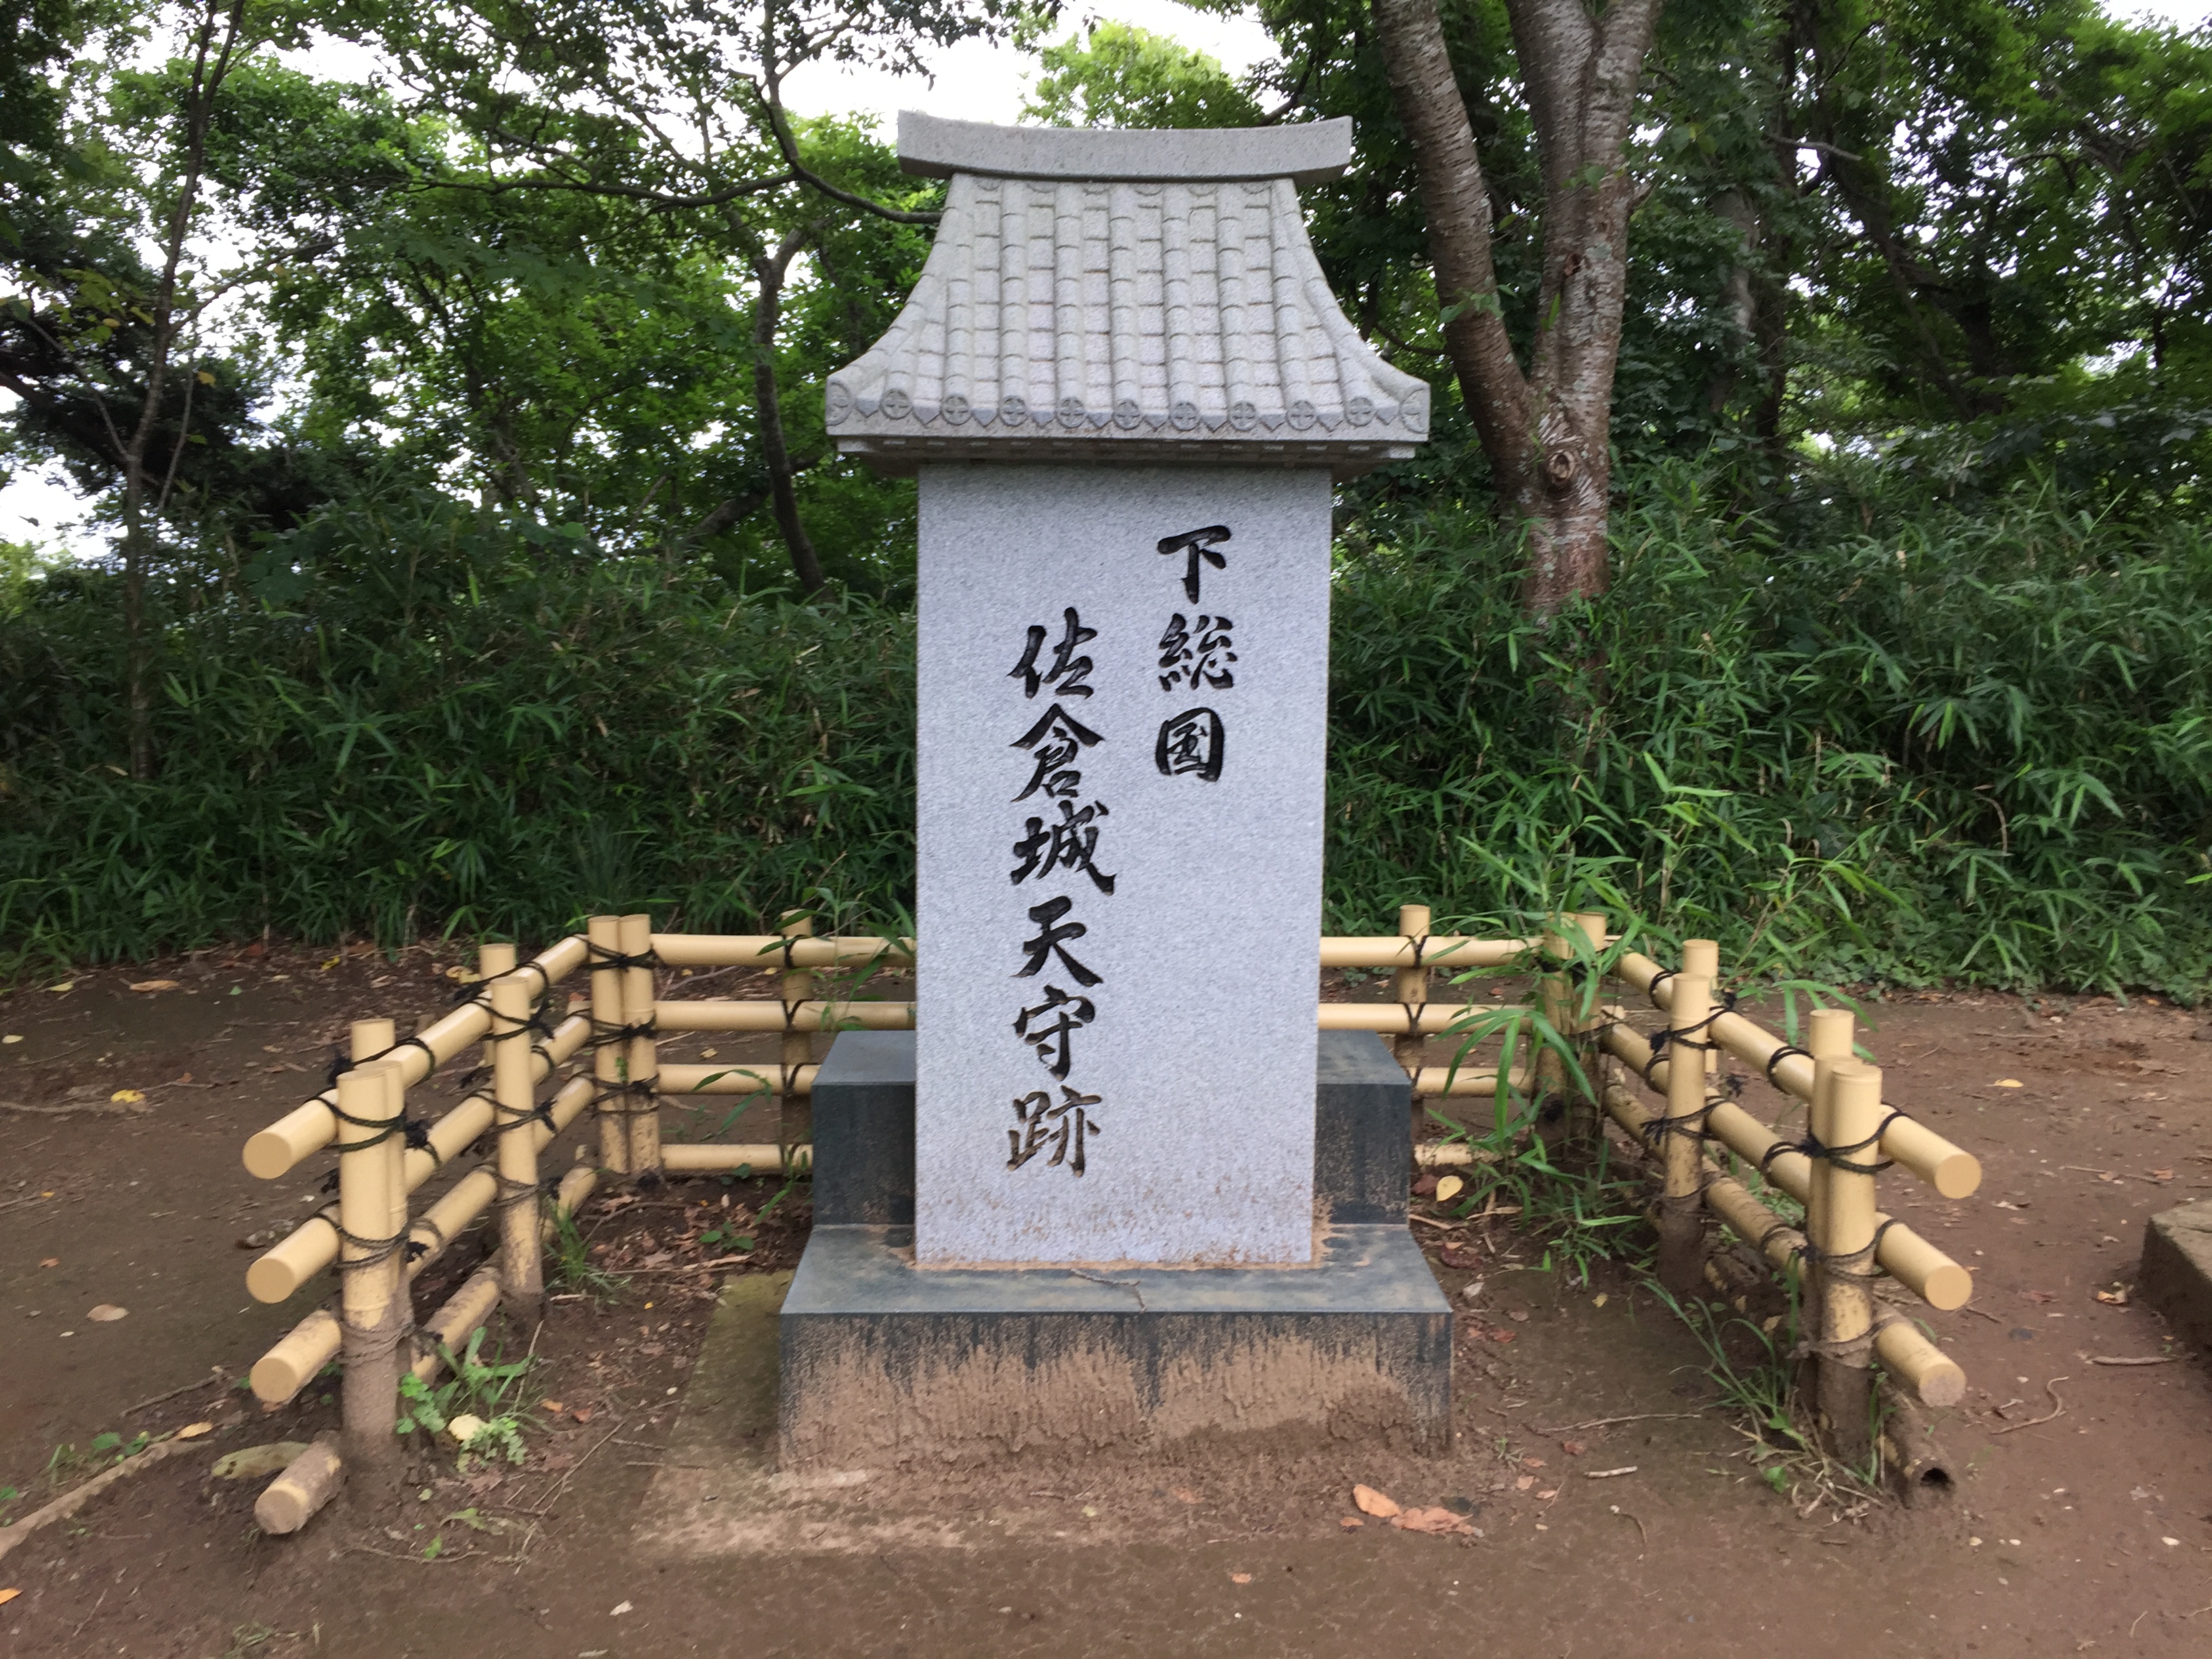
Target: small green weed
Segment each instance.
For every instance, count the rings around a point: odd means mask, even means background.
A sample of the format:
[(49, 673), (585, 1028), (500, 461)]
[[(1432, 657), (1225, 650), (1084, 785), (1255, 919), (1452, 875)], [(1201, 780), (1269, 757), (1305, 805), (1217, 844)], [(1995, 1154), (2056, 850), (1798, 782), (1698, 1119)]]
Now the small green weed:
[(394, 1429), (402, 1436), (420, 1431), (431, 1437), (445, 1433), (456, 1419), (475, 1416), (482, 1424), (461, 1449), (463, 1467), (472, 1458), (520, 1463), (526, 1455), (521, 1436), (522, 1419), (514, 1407), (521, 1384), (534, 1365), (531, 1357), (510, 1363), (484, 1362), (480, 1354), (485, 1333), (481, 1328), (473, 1332), (459, 1354), (441, 1345), (440, 1352), (449, 1370), (449, 1381), (434, 1388), (408, 1372), (400, 1381), (401, 1411)]
[(552, 1212), (555, 1228), (550, 1286), (585, 1296), (596, 1303), (605, 1304), (617, 1298), (628, 1283), (627, 1279), (601, 1267), (591, 1260), (588, 1245), (569, 1214), (556, 1208)]
[(1793, 1356), (1798, 1336), (1797, 1285), (1792, 1276), (1788, 1309), (1771, 1330), (1747, 1318), (1724, 1316), (1700, 1300), (1678, 1301), (1654, 1279), (1645, 1279), (1645, 1287), (1688, 1328), (1706, 1355), (1705, 1373), (1720, 1391), (1723, 1401), (1744, 1420), (1736, 1425), (1749, 1443), (1744, 1452), (1759, 1479), (1806, 1516), (1825, 1502), (1845, 1517), (1862, 1514), (1882, 1496), (1879, 1433), (1869, 1468), (1855, 1468), (1832, 1455), (1821, 1442), (1809, 1403), (1800, 1399), (1795, 1382)]

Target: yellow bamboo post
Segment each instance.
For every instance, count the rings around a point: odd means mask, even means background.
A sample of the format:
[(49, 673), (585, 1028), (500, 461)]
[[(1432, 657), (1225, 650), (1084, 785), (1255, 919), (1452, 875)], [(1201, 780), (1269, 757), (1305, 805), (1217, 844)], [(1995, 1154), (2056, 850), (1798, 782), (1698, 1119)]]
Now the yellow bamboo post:
[(349, 1027), (349, 1061), (350, 1065), (361, 1065), (387, 1054), (396, 1042), (396, 1023), (389, 1018), (372, 1018), (352, 1022)]
[(514, 943), (483, 942), (479, 946), (477, 969), (479, 982), (515, 971), (519, 960), (518, 948)]
[[(1418, 1011), (1427, 1004), (1430, 996), (1431, 971), (1420, 964), (1432, 926), (1432, 913), (1429, 905), (1401, 905), (1398, 923), (1399, 934), (1406, 940), (1415, 965), (1397, 967), (1392, 974), (1393, 1000), (1408, 1010)], [(1394, 1057), (1413, 1082), (1412, 1109), (1417, 1125), (1425, 1109), (1419, 1086), (1425, 1053), (1425, 1039), (1413, 1028), (1418, 1023), (1417, 1016), (1407, 1020), (1409, 1030), (1393, 1038)]]
[(1876, 1199), (1873, 1170), (1880, 1154), (1876, 1146), (1882, 1115), (1880, 1069), (1855, 1061), (1836, 1061), (1822, 1100), (1815, 1099), (1814, 1133), (1828, 1151), (1820, 1161), (1826, 1164), (1826, 1237), (1814, 1240), (1826, 1259), (1819, 1357), (1820, 1408), (1838, 1454), (1854, 1467), (1864, 1466), (1871, 1441), (1869, 1368), (1873, 1321)]
[[(813, 1063), (811, 1035), (787, 1024), (781, 1042), (778, 1145), (787, 1148), (808, 1142), (811, 1137), (811, 1096), (802, 1095), (794, 1085), (801, 1070)], [(788, 967), (779, 977), (779, 997), (786, 1011), (793, 1010), (814, 996), (816, 976), (808, 968)], [(790, 910), (780, 918), (780, 937), (788, 939), (811, 937), (813, 919), (802, 910)]]
[(403, 1284), (406, 1200), (402, 1181), (401, 1090), (398, 1066), (387, 1060), (370, 1060), (349, 1069), (338, 1078), (338, 1155), (343, 1376), (341, 1412), (346, 1465), (374, 1496), (390, 1487), (397, 1479), (401, 1457), (395, 1431), (402, 1346), (407, 1338), (406, 1304)]
[(1662, 1284), (1678, 1298), (1695, 1294), (1703, 1279), (1702, 1132), (1707, 1109), (1704, 1070), (1698, 1045), (1705, 1042), (1711, 996), (1711, 981), (1680, 974), (1671, 982), (1673, 999), (1667, 1048), (1669, 1068), (1664, 1131), (1658, 1150), (1662, 1164), (1662, 1188), (1657, 1218), (1657, 1271)]
[(621, 955), (621, 918), (612, 915), (594, 915), (587, 922), (587, 940), (592, 959), (591, 986), (594, 1079), (598, 1094), (599, 1162), (611, 1173), (626, 1174), (630, 1167), (626, 1110), (630, 1098), (625, 1086), (627, 1058), (623, 1040), (617, 1035), (625, 1027), (623, 971), (616, 961)]
[(631, 915), (621, 918), (619, 934), (621, 951), (631, 963), (623, 969), (623, 1024), (635, 1033), (627, 1042), (627, 1092), (629, 1172), (635, 1181), (657, 1185), (661, 1175), (660, 1127), (658, 1114), (658, 1068), (655, 1030), (655, 974), (652, 961), (651, 921), (648, 915)]
[(529, 1047), (532, 996), (520, 977), (506, 976), (490, 982), (499, 1243), (499, 1276), (502, 1298), (511, 1315), (531, 1328), (544, 1319), (544, 1288), (538, 1223), (538, 1187), (536, 1100)]
[[(1829, 1083), (1838, 1065), (1853, 1060), (1856, 1018), (1849, 1009), (1818, 1009), (1808, 1014), (1805, 1029), (1806, 1052), (1814, 1059), (1813, 1097), (1807, 1105), (1807, 1126), (1816, 1134)], [(1824, 1329), (1824, 1307), (1826, 1277), (1819, 1255), (1827, 1248), (1824, 1235), (1828, 1211), (1827, 1162), (1814, 1157), (1807, 1170), (1806, 1235), (1816, 1246), (1814, 1261), (1802, 1280), (1800, 1311), (1801, 1328), (1815, 1334)]]
[[(1717, 941), (1707, 939), (1687, 939), (1683, 942), (1681, 973), (1686, 976), (1705, 978), (1711, 987), (1717, 988), (1720, 982), (1719, 948)], [(1717, 1076), (1720, 1045), (1707, 1037), (1708, 1046), (1704, 1055), (1705, 1075), (1710, 1079)]]

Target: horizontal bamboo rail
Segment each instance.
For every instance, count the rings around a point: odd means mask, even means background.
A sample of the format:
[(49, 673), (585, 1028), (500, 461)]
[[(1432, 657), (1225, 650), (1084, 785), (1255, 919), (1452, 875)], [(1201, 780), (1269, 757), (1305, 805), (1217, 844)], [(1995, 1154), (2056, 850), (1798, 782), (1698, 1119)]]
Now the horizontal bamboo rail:
[[(712, 969), (752, 966), (774, 970), (848, 967), (910, 968), (915, 963), (915, 941), (866, 936), (788, 939), (781, 935), (702, 935), (655, 933), (651, 936), (653, 956), (664, 968)], [(1322, 937), (1319, 943), (1320, 965), (1325, 969), (1373, 969), (1425, 967), (1446, 969), (1511, 965), (1524, 957), (1541, 942), (1534, 939), (1487, 939), (1455, 936)]]
[[(776, 1065), (753, 1063), (710, 1064), (674, 1064), (664, 1062), (659, 1066), (658, 1079), (660, 1094), (665, 1097), (687, 1096), (774, 1095), (786, 1091), (786, 1085)], [(789, 1093), (811, 1096), (820, 1066), (811, 1064), (795, 1068), (787, 1085)]]
[(701, 935), (656, 933), (650, 935), (653, 954), (662, 967), (697, 969), (755, 967), (780, 972), (788, 968), (820, 969), (844, 967), (911, 968), (914, 963), (914, 940), (870, 937), (787, 938), (781, 935)]
[[(653, 1019), (659, 1032), (763, 1032), (914, 1029), (915, 1004), (907, 1001), (831, 1001), (811, 1000), (788, 1005), (767, 999), (656, 1000)], [(1433, 1004), (1413, 1008), (1394, 1003), (1328, 1002), (1316, 1005), (1317, 1030), (1437, 1035), (1449, 1033), (1474, 1018), (1526, 1013), (1524, 1007), (1496, 1004)]]
[[(326, 1210), (313, 1216), (250, 1266), (247, 1275), (248, 1290), (257, 1300), (271, 1304), (287, 1300), (315, 1274), (337, 1260), (338, 1241), (334, 1218)], [(497, 1194), (497, 1180), (492, 1158), (482, 1159), (410, 1228), (410, 1240), (434, 1253), (478, 1218)], [(591, 1079), (580, 1078), (570, 1080), (548, 1105), (554, 1127), (540, 1124), (532, 1130), (536, 1150), (542, 1150), (590, 1103), (593, 1093)], [(429, 1258), (422, 1256), (412, 1266), (418, 1267)], [(330, 1224), (319, 1229), (312, 1224), (319, 1220)]]
[(1320, 966), (1325, 969), (1393, 969), (1421, 967), (1443, 970), (1510, 965), (1521, 960), (1540, 943), (1534, 939), (1484, 939), (1459, 936), (1323, 937), (1320, 942)]
[[(1779, 1220), (1741, 1183), (1706, 1163), (1703, 1194), (1706, 1206), (1743, 1241), (1759, 1251), (1773, 1267), (1786, 1273), (1808, 1258), (1803, 1232)], [(1966, 1378), (1962, 1369), (1909, 1322), (1899, 1318), (1884, 1324), (1875, 1336), (1875, 1352), (1923, 1403), (1935, 1408), (1956, 1405), (1965, 1395)], [(1604, 1090), (1604, 1103), (1609, 1115), (1639, 1144), (1647, 1144), (1655, 1115), (1626, 1091), (1610, 1084)]]
[[(318, 1309), (301, 1322), (252, 1366), (248, 1379), (257, 1398), (270, 1406), (291, 1400), (339, 1353), (342, 1334), (340, 1322), (329, 1309)], [(405, 1277), (410, 1285), (488, 1209), (495, 1194), (495, 1182), (489, 1169), (478, 1169), (413, 1224), (410, 1237), (429, 1246), (425, 1252), (406, 1264)], [(597, 1170), (585, 1167), (569, 1170), (560, 1183), (555, 1208), (569, 1216), (596, 1186)], [(574, 1121), (576, 1109), (563, 1115), (557, 1104), (554, 1114), (562, 1128)], [(489, 1274), (495, 1304), (497, 1284), (495, 1269), (481, 1270)], [(544, 1232), (550, 1241), (556, 1226), (549, 1217)], [(488, 1306), (461, 1334), (489, 1315)]]
[(1370, 1031), (1385, 1034), (1441, 1035), (1464, 1029), (1466, 1022), (1485, 1016), (1500, 1017), (1527, 1014), (1529, 1010), (1516, 1005), (1491, 1004), (1433, 1004), (1409, 1006), (1394, 1002), (1382, 1003), (1325, 1002), (1317, 1006), (1316, 1029), (1326, 1031)]
[[(1891, 1118), (1881, 1133), (1880, 1154), (1912, 1172), (1948, 1198), (1970, 1196), (1981, 1184), (1979, 1160), (1916, 1120), (1900, 1115)], [(1790, 1046), (1742, 1015), (1728, 1011), (1715, 1017), (1709, 1029), (1710, 1039), (1771, 1078), (1775, 1085), (1805, 1101), (1813, 1100), (1815, 1066), (1810, 1056), (1789, 1050)], [(1653, 987), (1667, 971), (1651, 958), (1631, 952), (1621, 956), (1614, 971), (1659, 1008), (1672, 1012), (1672, 991), (1664, 983)], [(1644, 1066), (1632, 1058), (1627, 1062), (1643, 1071)]]
[[(247, 1170), (264, 1180), (282, 1176), (313, 1152), (331, 1145), (337, 1134), (336, 1085), (326, 1089), (248, 1140), (243, 1158)], [(401, 1066), (403, 1086), (410, 1088), (487, 1033), (491, 1026), (488, 986), (479, 985), (478, 994), (393, 1048), (388, 1057)], [(560, 981), (585, 961), (587, 948), (582, 937), (571, 935), (512, 971), (538, 975), (546, 988)]]
[[(765, 1173), (803, 1170), (811, 1168), (814, 1152), (811, 1143), (799, 1143), (787, 1148), (770, 1143), (678, 1143), (664, 1145), (664, 1169), (684, 1173), (721, 1173), (744, 1166)], [(1414, 1163), (1424, 1169), (1454, 1169), (1496, 1161), (1497, 1155), (1462, 1141), (1421, 1141), (1413, 1145)]]
[[(289, 1299), (309, 1279), (337, 1261), (339, 1243), (335, 1206), (325, 1206), (250, 1265), (246, 1277), (249, 1291), (258, 1302), (278, 1303)], [(565, 1085), (549, 1108), (557, 1127), (564, 1129), (590, 1102), (594, 1092), (590, 1079), (575, 1079)], [(482, 1161), (439, 1204), (452, 1204), (454, 1192), (477, 1190), (471, 1183), (481, 1182), (487, 1193), (496, 1188), (489, 1162)], [(424, 1152), (410, 1151), (404, 1189), (412, 1193), (438, 1165)], [(453, 1149), (457, 1152), (490, 1127), (492, 1109), (487, 1102), (473, 1133)], [(539, 1149), (550, 1143), (553, 1133), (540, 1125), (538, 1130)], [(435, 1206), (414, 1225), (424, 1226), (439, 1211)], [(439, 1121), (444, 1125), (459, 1115), (459, 1109)]]
[[(1765, 1180), (1802, 1204), (1808, 1200), (1812, 1182), (1812, 1161), (1720, 1092), (1706, 1091), (1706, 1133), (1760, 1170)], [(1973, 1292), (1971, 1273), (1911, 1229), (1878, 1212), (1875, 1224), (1881, 1231), (1876, 1258), (1881, 1267), (1932, 1306), (1947, 1312), (1966, 1304)], [(1633, 1067), (1641, 1039), (1615, 1025), (1606, 1031), (1603, 1040), (1606, 1049)]]
[(686, 1173), (721, 1173), (748, 1166), (759, 1171), (796, 1172), (811, 1168), (812, 1158), (811, 1143), (799, 1143), (787, 1149), (772, 1143), (696, 1143), (666, 1142), (662, 1146), (663, 1168), (670, 1171)]
[(782, 1032), (787, 1029), (804, 1031), (854, 1030), (912, 1030), (915, 1023), (915, 1004), (909, 1001), (834, 1001), (811, 1000), (788, 1006), (774, 1000), (702, 999), (672, 1000), (656, 1000), (653, 1005), (653, 1022), (657, 1032)]
[[(471, 1333), (486, 1321), (498, 1303), (501, 1288), (497, 1264), (489, 1262), (477, 1270), (420, 1329), (424, 1341), (412, 1364), (413, 1374), (426, 1382), (431, 1380), (444, 1364), (441, 1350), (458, 1352)], [(569, 1171), (558, 1185), (551, 1213), (544, 1218), (540, 1231), (540, 1243), (550, 1242), (558, 1231), (556, 1217), (570, 1217), (595, 1188), (599, 1172), (584, 1166)]]

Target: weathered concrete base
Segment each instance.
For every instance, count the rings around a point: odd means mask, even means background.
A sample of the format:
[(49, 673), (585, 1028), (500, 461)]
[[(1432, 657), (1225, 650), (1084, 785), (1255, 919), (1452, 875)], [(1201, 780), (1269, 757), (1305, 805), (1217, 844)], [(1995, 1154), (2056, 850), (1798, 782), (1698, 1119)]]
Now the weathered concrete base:
[(1164, 1452), (1192, 1443), (1250, 1437), (1277, 1450), (1304, 1442), (1356, 1440), (1435, 1455), (1449, 1449), (1451, 1312), (1405, 1224), (1410, 1152), (1407, 1082), (1371, 1033), (1323, 1033), (1320, 1049), (1316, 1146), (1316, 1261), (1304, 1267), (921, 1268), (913, 1264), (910, 1194), (894, 1190), (914, 1170), (897, 1141), (911, 1135), (912, 1038), (904, 1033), (855, 1033), (839, 1037), (816, 1083), (817, 1199), (814, 1231), (781, 1313), (780, 1457), (785, 1470), (981, 1459), (1030, 1450)]
[(2137, 1293), (2167, 1318), (2179, 1335), (2199, 1346), (2212, 1348), (2212, 1199), (2180, 1206), (2148, 1218)]
[(781, 1311), (781, 1466), (866, 1466), (918, 1457), (974, 1458), (1030, 1450), (1165, 1449), (1196, 1437), (1264, 1436), (1272, 1446), (1298, 1437), (1366, 1438), (1431, 1453), (1448, 1447), (1450, 1313), (1419, 1251), (1401, 1225), (1340, 1229), (1323, 1243), (1322, 1261), (1307, 1268), (1009, 1270), (920, 1270), (888, 1242), (889, 1228), (817, 1227)]

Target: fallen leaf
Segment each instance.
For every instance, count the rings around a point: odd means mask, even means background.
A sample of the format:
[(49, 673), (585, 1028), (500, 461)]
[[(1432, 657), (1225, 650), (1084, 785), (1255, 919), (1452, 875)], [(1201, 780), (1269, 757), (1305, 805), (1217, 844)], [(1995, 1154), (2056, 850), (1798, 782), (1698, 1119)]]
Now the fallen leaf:
[(1391, 1524), (1395, 1528), (1435, 1535), (1472, 1535), (1474, 1530), (1468, 1522), (1447, 1509), (1439, 1506), (1410, 1510), (1391, 1518)]
[(540, 1401), (541, 1408), (553, 1413), (557, 1414), (564, 1409), (562, 1402), (549, 1399)]
[(1464, 1188), (1465, 1183), (1462, 1178), (1456, 1175), (1449, 1175), (1441, 1178), (1437, 1184), (1434, 1195), (1435, 1201), (1439, 1204), (1447, 1203), (1457, 1196)]
[(201, 1421), (188, 1425), (176, 1431), (173, 1437), (179, 1440), (189, 1440), (201, 1437), (213, 1431), (214, 1425), (209, 1421)]
[(179, 1086), (189, 1085), (193, 1082), (194, 1075), (191, 1071), (181, 1073), (176, 1079), (171, 1080), (171, 1086)]
[(1555, 1498), (1558, 1495), (1557, 1489), (1538, 1491), (1536, 1495), (1540, 1499), (1547, 1501)]
[(1201, 1502), (1200, 1495), (1196, 1491), (1188, 1487), (1176, 1487), (1171, 1489), (1171, 1495), (1185, 1504), (1194, 1505)]
[(2025, 1298), (2039, 1304), (2048, 1304), (2055, 1302), (2057, 1298), (2055, 1293), (2041, 1291), (2030, 1290), (2020, 1292)]
[(2116, 1306), (2127, 1306), (2130, 1297), (2126, 1289), (2117, 1289), (2110, 1291), (2100, 1291), (2094, 1292), (2095, 1299), (2102, 1304)]
[(1483, 1267), (1486, 1260), (1479, 1251), (1453, 1244), (1445, 1244), (1439, 1253), (1439, 1259), (1446, 1267), (1462, 1271), (1473, 1271)]
[(2172, 1180), (2175, 1171), (2170, 1168), (2162, 1170), (2153, 1170), (2148, 1172), (2154, 1179), (2160, 1181)]
[(626, 1599), (611, 1609), (610, 1616), (620, 1616), (633, 1611), (633, 1604)]
[(706, 1048), (700, 1051), (701, 1058), (712, 1060), (716, 1057), (718, 1051), (715, 1048)]
[(116, 1304), (100, 1304), (89, 1310), (86, 1316), (94, 1322), (112, 1322), (119, 1321), (127, 1316), (127, 1310)]
[(1521, 1461), (1523, 1468), (1529, 1469), (1540, 1469), (1546, 1467), (1545, 1460), (1533, 1456), (1524, 1456)]
[(1432, 1174), (1424, 1174), (1412, 1183), (1411, 1190), (1413, 1196), (1426, 1198), (1435, 1194), (1439, 1185), (1439, 1178)]
[(1363, 1518), (1356, 1516), (1346, 1516), (1340, 1517), (1340, 1525), (1344, 1529), (1357, 1529), (1364, 1528), (1364, 1522)]
[(50, 992), (56, 994), (67, 993), (74, 988), (74, 981), (56, 983), (46, 988)]
[(1247, 1571), (1230, 1574), (1232, 1583), (1242, 1585), (1252, 1583), (1252, 1575)]
[(130, 983), (128, 988), (137, 993), (155, 993), (176, 990), (181, 988), (179, 981), (169, 979), (158, 979)]
[(1516, 1478), (1514, 1485), (1516, 1490), (1524, 1492), (1530, 1490), (1534, 1485), (1536, 1478), (1533, 1475), (1525, 1474)]
[(213, 1478), (229, 1480), (254, 1479), (279, 1474), (307, 1449), (307, 1442), (284, 1441), (240, 1449), (217, 1459), (210, 1471)]
[(1601, 1292), (1593, 1298), (1593, 1307), (1602, 1308), (1606, 1304), (1608, 1298), (1607, 1294)]
[(10, 1045), (21, 1042), (25, 1040), (21, 1034), (7, 1034), (0, 1036), (0, 1045)]
[(1495, 1328), (1488, 1333), (1492, 1340), (1500, 1342), (1510, 1342), (1515, 1340), (1516, 1333), (1504, 1328)]
[(126, 1088), (116, 1091), (109, 1096), (111, 1103), (133, 1104), (142, 1103), (147, 1098), (143, 1091)]
[(1507, 1310), (1507, 1317), (1516, 1322), (1525, 1322), (1529, 1319), (1530, 1316), (1527, 1310)]
[(457, 1443), (465, 1446), (486, 1428), (486, 1423), (479, 1417), (471, 1413), (464, 1413), (450, 1419), (447, 1425), (447, 1431)]
[(1587, 1449), (1585, 1443), (1571, 1439), (1561, 1442), (1561, 1448), (1564, 1453), (1571, 1456), (1579, 1456), (1584, 1454)]
[(39, 1265), (43, 1268), (53, 1267), (60, 1265), (60, 1258), (46, 1258), (41, 1260)]
[(20, 1597), (21, 1591), (17, 1588), (0, 1589), (0, 1606)]
[(589, 1423), (593, 1414), (593, 1410), (590, 1408), (581, 1408), (570, 1412), (571, 1419), (580, 1424)]
[(1364, 1485), (1355, 1485), (1352, 1493), (1356, 1507), (1364, 1514), (1381, 1518), (1395, 1517), (1401, 1513), (1401, 1506), (1388, 1496), (1376, 1490)]
[(1990, 1086), (2008, 1089), (2017, 1089), (2024, 1086), (2022, 1082), (2016, 1079), (2003, 1079), (1997, 1080)]

